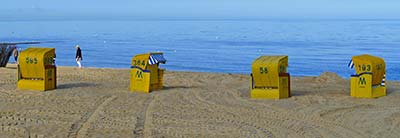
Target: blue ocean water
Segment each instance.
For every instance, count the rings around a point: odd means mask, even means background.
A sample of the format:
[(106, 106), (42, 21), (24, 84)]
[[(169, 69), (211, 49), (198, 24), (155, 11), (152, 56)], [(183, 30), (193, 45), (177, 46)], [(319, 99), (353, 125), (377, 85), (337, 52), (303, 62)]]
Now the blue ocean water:
[[(83, 66), (88, 67), (129, 68), (132, 57), (136, 54), (154, 51), (163, 51), (168, 62), (163, 66), (169, 70), (182, 71), (235, 73), (250, 73), (253, 60), (262, 55), (289, 55), (289, 72), (295, 76), (301, 76), (310, 75), (315, 76), (328, 71), (337, 73), (341, 76), (348, 78), (354, 71), (347, 68), (347, 64), (353, 55), (364, 54), (370, 54), (382, 57), (386, 60), (388, 80), (400, 80), (400, 20), (260, 20), (244, 21), (236, 20), (214, 21), (179, 20), (172, 21), (164, 20), (134, 21), (95, 21), (0, 21), (0, 42), (35, 41), (40, 41), (42, 47), (55, 47), (57, 55), (57, 66), (76, 66), (75, 59), (75, 44), (79, 44), (82, 48), (83, 58)], [(20, 45), (23, 49), (31, 45)]]

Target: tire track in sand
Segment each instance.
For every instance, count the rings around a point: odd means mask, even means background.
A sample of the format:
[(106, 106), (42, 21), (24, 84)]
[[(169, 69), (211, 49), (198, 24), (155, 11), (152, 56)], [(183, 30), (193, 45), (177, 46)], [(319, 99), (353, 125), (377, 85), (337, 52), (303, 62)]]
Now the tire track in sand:
[[(68, 136), (69, 138), (72, 137), (77, 138), (83, 136), (87, 133), (89, 125), (98, 117), (100, 112), (103, 110), (106, 105), (116, 98), (116, 96), (113, 96), (109, 97), (105, 100), (91, 112), (89, 112), (82, 117), (81, 120), (79, 120), (71, 126), (70, 133), (69, 131)], [(98, 103), (102, 100), (100, 100), (96, 103)], [(82, 122), (84, 123), (79, 123)]]
[(135, 138), (142, 137), (144, 136), (145, 123), (146, 117), (148, 114), (148, 110), (149, 106), (154, 99), (153, 96), (149, 96), (144, 103), (144, 108), (143, 106), (141, 113), (140, 111), (137, 117), (137, 119), (133, 133)]
[[(352, 130), (350, 131), (345, 131), (351, 134), (361, 136), (366, 136), (360, 132), (347, 125), (328, 121), (318, 117), (305, 115), (306, 114), (300, 114), (293, 112), (281, 110), (272, 106), (268, 106), (273, 110), (270, 110), (269, 115), (273, 116), (273, 120), (279, 122), (279, 123), (272, 126), (279, 127), (283, 127), (281, 128), (288, 127), (293, 128), (295, 132), (299, 131), (299, 133), (304, 135), (301, 131), (304, 129), (301, 127), (297, 127), (289, 124), (295, 124), (297, 123), (283, 124), (282, 125), (282, 121), (277, 120), (291, 120), (291, 122), (296, 122), (301, 124), (308, 123), (303, 127), (309, 127), (314, 128), (317, 132), (324, 129), (328, 130), (331, 135), (339, 136), (339, 131), (332, 130), (334, 128), (344, 130)], [(208, 106), (213, 106), (214, 110), (223, 111), (224, 107), (226, 109), (231, 108), (226, 105), (230, 105), (233, 103), (238, 103), (235, 100), (227, 98), (228, 99), (218, 100), (218, 102), (214, 101), (216, 99), (210, 99), (208, 100), (204, 99), (204, 94), (218, 94), (211, 97), (229, 97), (233, 96), (233, 98), (237, 98), (234, 93), (230, 92), (227, 93), (223, 91), (225, 88), (218, 87), (213, 91), (218, 91), (218, 93), (195, 93), (194, 95), (197, 100), (201, 101), (201, 103), (208, 104)], [(260, 111), (256, 111), (252, 114), (257, 114), (257, 116), (263, 116)], [(239, 107), (241, 107), (240, 105), (236, 105), (233, 110), (232, 108), (229, 110), (233, 111)], [(341, 137), (346, 137), (344, 133)], [(231, 90), (234, 91), (236, 90)], [(240, 99), (235, 99), (238, 100)], [(263, 105), (266, 106), (268, 105)], [(319, 133), (322, 134), (324, 133)]]

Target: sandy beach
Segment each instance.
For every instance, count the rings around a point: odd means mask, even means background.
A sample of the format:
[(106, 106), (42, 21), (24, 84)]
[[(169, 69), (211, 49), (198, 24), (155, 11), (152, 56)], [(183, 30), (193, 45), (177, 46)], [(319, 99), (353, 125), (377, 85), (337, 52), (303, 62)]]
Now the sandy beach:
[(345, 138), (356, 137), (364, 138), (369, 137), (376, 137), (395, 138), (400, 137), (400, 83), (388, 81), (388, 96), (375, 99), (357, 99), (349, 96), (349, 80), (340, 77), (334, 73), (324, 73), (317, 77), (293, 77), (291, 83), (293, 97), (281, 100), (255, 100), (249, 98), (249, 75), (184, 72), (167, 71), (164, 77), (164, 89), (147, 94), (130, 92), (128, 89), (129, 85), (129, 69), (111, 69), (89, 68), (80, 69), (73, 67), (58, 67), (58, 89), (44, 92), (34, 91), (21, 91), (16, 89), (16, 78), (17, 71), (14, 65), (6, 68), (0, 68), (0, 137), (29, 137), (33, 138), (56, 137), (195, 137), (284, 137), (341, 137)]

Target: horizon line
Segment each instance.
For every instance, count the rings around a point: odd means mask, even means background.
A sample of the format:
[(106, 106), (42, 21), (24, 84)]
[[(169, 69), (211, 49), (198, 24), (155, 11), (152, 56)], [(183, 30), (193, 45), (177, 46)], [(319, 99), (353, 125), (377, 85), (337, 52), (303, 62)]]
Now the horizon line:
[(273, 18), (275, 17), (267, 18), (148, 18), (126, 17), (121, 17), (101, 18), (97, 18), (93, 17), (91, 18), (30, 18), (32, 19), (26, 18), (25, 19), (19, 18), (15, 18), (11, 19), (1, 18), (0, 19), (1, 22), (12, 21), (18, 22), (19, 21), (400, 21), (400, 18), (320, 18), (316, 17), (312, 18), (303, 17), (293, 18)]

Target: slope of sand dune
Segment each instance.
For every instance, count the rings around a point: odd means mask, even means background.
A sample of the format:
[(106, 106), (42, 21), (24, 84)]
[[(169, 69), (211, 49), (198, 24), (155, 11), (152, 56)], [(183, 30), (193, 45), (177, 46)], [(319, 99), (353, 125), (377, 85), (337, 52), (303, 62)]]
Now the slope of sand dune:
[(249, 75), (178, 72), (166, 71), (164, 89), (147, 94), (129, 92), (129, 69), (100, 69), (90, 68), (80, 69), (69, 67), (58, 67), (58, 89), (44, 92), (16, 90), (16, 68), (0, 68), (0, 137), (128, 137), (297, 137), (386, 137), (400, 137), (400, 82), (388, 82), (388, 96), (376, 99), (356, 99), (349, 96), (349, 81), (341, 78), (333, 73), (325, 73), (318, 77), (292, 77), (292, 98), (280, 100), (255, 100), (249, 98)]

